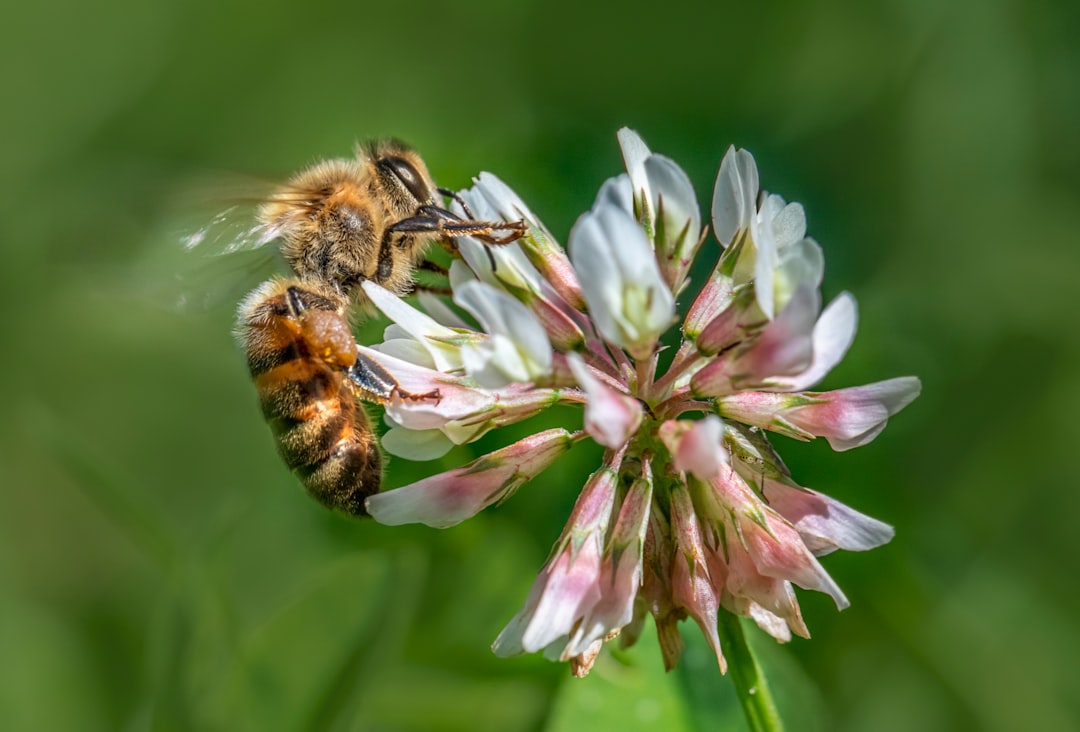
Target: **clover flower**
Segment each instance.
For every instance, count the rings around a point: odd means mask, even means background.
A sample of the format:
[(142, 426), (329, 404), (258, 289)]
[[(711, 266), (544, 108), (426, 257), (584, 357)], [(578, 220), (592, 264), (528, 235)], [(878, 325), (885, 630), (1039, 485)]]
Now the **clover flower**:
[[(822, 437), (840, 451), (870, 442), (921, 390), (914, 376), (828, 392), (809, 391), (843, 358), (857, 328), (855, 300), (845, 292), (822, 310), (819, 288), (823, 272), (822, 248), (807, 237), (803, 207), (760, 190), (756, 165), (748, 151), (730, 148), (721, 163), (712, 201), (712, 227), (720, 247), (707, 246), (693, 187), (685, 173), (668, 158), (652, 153), (637, 134), (625, 128), (618, 133), (627, 172), (604, 183), (594, 204), (573, 226), (565, 252), (524, 203), (502, 182), (485, 172), (461, 196), (480, 219), (525, 220), (529, 233), (519, 242), (489, 250), (467, 238), (449, 272), (456, 311), (429, 296), (423, 313), (370, 282), (363, 289), (392, 322), (381, 345), (360, 349), (395, 375), (406, 392), (441, 394), (438, 400), (395, 399), (386, 406), (386, 450), (405, 457), (429, 460), (503, 425), (526, 419), (557, 403), (583, 406), (582, 429), (548, 429), (456, 468), (367, 498), (367, 510), (380, 523), (450, 526), (509, 496), (548, 467), (576, 442), (592, 438), (606, 449), (601, 464), (585, 482), (574, 509), (523, 606), (493, 643), (498, 656), (535, 652), (570, 663), (575, 675), (586, 675), (604, 643), (618, 636), (623, 646), (633, 644), (650, 614), (656, 623), (665, 667), (675, 667), (682, 649), (676, 624), (687, 618), (697, 623), (726, 670), (717, 627), (723, 612), (747, 617), (782, 643), (794, 634), (808, 637), (793, 586), (827, 593), (841, 610), (849, 602), (817, 558), (834, 550), (865, 551), (890, 541), (893, 528), (796, 482), (765, 435), (768, 430), (804, 441)], [(717, 257), (717, 263), (688, 306), (674, 353), (660, 342), (677, 324), (676, 298), (685, 291), (698, 252)]]

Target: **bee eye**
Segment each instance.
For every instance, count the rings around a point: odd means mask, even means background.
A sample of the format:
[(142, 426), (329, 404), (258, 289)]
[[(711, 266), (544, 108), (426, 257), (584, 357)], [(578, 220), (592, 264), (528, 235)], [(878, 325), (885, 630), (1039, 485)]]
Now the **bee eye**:
[(429, 201), (432, 196), (432, 192), (421, 175), (413, 165), (401, 158), (392, 156), (382, 158), (378, 162), (379, 167), (395, 176), (417, 201), (423, 203)]

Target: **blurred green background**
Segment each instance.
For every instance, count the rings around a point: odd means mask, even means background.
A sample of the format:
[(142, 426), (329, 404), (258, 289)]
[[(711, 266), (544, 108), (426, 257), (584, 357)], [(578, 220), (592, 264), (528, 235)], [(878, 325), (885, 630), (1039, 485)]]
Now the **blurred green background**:
[[(849, 357), (824, 383), (829, 389), (912, 373), (923, 378), (924, 392), (873, 444), (846, 454), (776, 438), (797, 479), (898, 527), (893, 543), (866, 555), (831, 555), (824, 563), (853, 601), (839, 614), (826, 597), (800, 593), (813, 641), (762, 645), (794, 730), (1065, 730), (1080, 719), (1079, 490), (1067, 457), (1080, 441), (1077, 303), (1080, 155), (1080, 5), (1052, 1), (706, 4), (625, 2), (602, 9), (578, 2), (328, 3), (109, 0), (9, 7), (0, 31), (4, 108), (0, 118), (0, 288), (5, 418), (0, 423), (0, 724), (3, 730), (175, 730), (294, 729), (449, 730), (740, 729), (730, 692), (690, 627), (684, 668), (666, 677), (652, 642), (600, 663), (585, 682), (540, 658), (494, 659), (488, 645), (523, 600), (597, 454), (581, 447), (507, 503), (453, 529), (387, 528), (330, 515), (308, 499), (279, 462), (231, 334), (231, 310), (177, 314), (146, 295), (170, 276), (185, 202), (203, 181), (234, 173), (275, 180), (320, 157), (348, 154), (356, 140), (393, 133), (418, 146), (441, 185), (461, 188), (482, 168), (500, 174), (562, 238), (605, 178), (621, 170), (614, 130), (627, 124), (686, 168), (706, 206), (719, 160), (731, 142), (755, 152), (766, 188), (803, 203), (827, 258), (825, 298), (850, 289), (860, 302), (861, 330)], [(436, 468), (396, 460), (386, 482), (401, 485)], [(373, 321), (363, 336), (376, 341), (382, 324)]]

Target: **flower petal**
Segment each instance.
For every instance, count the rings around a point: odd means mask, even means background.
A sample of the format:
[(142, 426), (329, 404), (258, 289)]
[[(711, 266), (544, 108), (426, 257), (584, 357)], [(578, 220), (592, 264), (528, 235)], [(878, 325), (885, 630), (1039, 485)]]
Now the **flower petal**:
[[(645, 163), (651, 154), (650, 150), (638, 133), (628, 128), (623, 127), (617, 133), (617, 138), (621, 149), (625, 167), (630, 181), (633, 199), (641, 217), (652, 225), (656, 218), (652, 202), (653, 197), (645, 167)], [(631, 209), (631, 214), (637, 213)]]
[(643, 409), (637, 400), (627, 395), (615, 391), (591, 374), (583, 359), (576, 353), (567, 354), (567, 362), (575, 378), (587, 396), (584, 419), (586, 432), (601, 445), (613, 449), (621, 447), (641, 424), (643, 417)]
[[(421, 430), (439, 428), (448, 422), (461, 419), (487, 410), (495, 401), (495, 397), (489, 392), (466, 385), (461, 378), (423, 367), (401, 360), (367, 347), (358, 345), (358, 352), (379, 364), (398, 382), (394, 394), (386, 405), (386, 412), (399, 424), (410, 429)], [(431, 395), (424, 398), (416, 398), (412, 395)]]
[(726, 248), (734, 241), (738, 232), (749, 228), (750, 221), (756, 212), (756, 202), (759, 188), (758, 171), (753, 156), (748, 151), (730, 146), (721, 163), (715, 186), (712, 207), (712, 220), (714, 233), (721, 245)]
[(706, 559), (706, 550), (702, 542), (701, 530), (689, 492), (684, 484), (678, 483), (671, 489), (671, 526), (676, 549), (676, 557), (672, 567), (672, 596), (677, 606), (683, 608), (697, 623), (716, 654), (721, 672), (726, 673), (726, 662), (721, 649), (718, 633), (718, 615), (720, 604), (720, 593), (723, 583), (717, 586), (710, 574)]
[(393, 426), (380, 437), (380, 443), (383, 449), (390, 454), (416, 461), (428, 461), (440, 458), (456, 445), (443, 432), (437, 429), (423, 430), (412, 430), (397, 426)]
[(553, 551), (553, 557), (540, 573), (524, 606), (498, 636), (493, 645), (494, 654), (502, 657), (551, 648), (567, 658), (585, 652), (585, 647), (571, 649), (568, 638), (582, 619), (601, 598), (600, 576), (606, 532), (611, 519), (618, 482), (617, 472), (608, 466), (594, 473), (583, 488), (565, 528)]
[(812, 360), (809, 367), (801, 373), (791, 376), (775, 376), (766, 380), (766, 387), (780, 391), (802, 391), (812, 387), (822, 380), (843, 358), (854, 339), (857, 327), (857, 306), (854, 297), (844, 291), (823, 310), (815, 325), (812, 336)]
[(813, 358), (813, 329), (820, 306), (820, 296), (816, 289), (801, 287), (776, 319), (771, 321), (753, 342), (750, 348), (738, 357), (734, 370), (735, 378), (746, 384), (757, 384), (773, 376), (800, 373), (808, 368)]
[(840, 549), (851, 551), (865, 551), (888, 543), (894, 536), (894, 529), (887, 524), (865, 515), (834, 499), (806, 488), (791, 486), (766, 478), (764, 482), (764, 493), (770, 507), (790, 522), (798, 531), (808, 549), (818, 556)]
[(637, 222), (619, 207), (608, 205), (582, 215), (570, 233), (570, 258), (582, 281), (582, 289), (591, 314), (601, 334), (609, 341), (628, 350), (637, 357), (645, 357), (651, 354), (659, 335), (668, 328), (674, 316), (674, 298), (661, 276), (652, 248)]
[(434, 360), (438, 371), (449, 371), (462, 368), (458, 348), (448, 344), (459, 334), (440, 324), (432, 318), (407, 304), (402, 300), (374, 282), (366, 280), (361, 285), (365, 294), (375, 306), (425, 348)]
[(490, 339), (462, 347), (462, 357), (466, 370), (482, 387), (497, 388), (513, 382), (529, 382), (551, 373), (552, 349), (546, 333), (534, 314), (518, 300), (489, 284), (472, 280), (461, 285), (455, 292), (455, 301), (477, 319)]
[(811, 398), (810, 403), (797, 406), (787, 411), (785, 418), (798, 427), (812, 434), (826, 438), (835, 451), (843, 451), (869, 443), (884, 429), (890, 416), (894, 415), (914, 400), (921, 392), (921, 382), (915, 377), (901, 377), (862, 386), (815, 394), (811, 392), (805, 395)]
[(722, 446), (724, 427), (720, 418), (715, 415), (708, 415), (698, 421), (670, 420), (661, 425), (658, 434), (671, 454), (675, 470), (691, 472), (702, 480), (711, 479), (719, 473), (720, 468), (728, 462), (727, 455)]
[(595, 210), (604, 206), (612, 205), (622, 209), (632, 216), (634, 215), (633, 190), (631, 186), (630, 177), (624, 173), (606, 180), (601, 186), (591, 210)]
[(532, 266), (543, 276), (542, 284), (548, 284), (570, 308), (579, 309), (583, 303), (581, 289), (566, 254), (539, 220), (510, 188), (493, 174), (483, 172), (475, 179), (473, 191), (462, 191), (462, 196), (478, 206), (483, 198), (483, 209), (489, 207), (505, 220), (523, 219), (527, 226), (527, 234), (511, 247), (521, 247)]
[(745, 512), (738, 516), (740, 535), (758, 570), (764, 576), (790, 581), (803, 588), (820, 591), (832, 597), (838, 609), (844, 609), (850, 604), (843, 592), (807, 548), (796, 529), (775, 512), (765, 506)]
[(545, 469), (569, 448), (575, 436), (563, 429), (551, 429), (528, 437), (511, 445), (483, 456), (460, 468), (435, 475), (405, 486), (369, 496), (365, 506), (375, 520), (386, 525), (421, 523), (437, 528), (452, 526), (474, 515), (484, 508), (505, 498)]

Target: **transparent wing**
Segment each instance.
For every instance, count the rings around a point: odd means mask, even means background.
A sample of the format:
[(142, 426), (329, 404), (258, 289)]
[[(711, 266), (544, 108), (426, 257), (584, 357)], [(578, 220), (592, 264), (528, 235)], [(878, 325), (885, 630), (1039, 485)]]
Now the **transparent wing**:
[(142, 256), (135, 263), (132, 275), (137, 296), (163, 308), (179, 311), (200, 311), (235, 306), (247, 292), (274, 274), (288, 271), (274, 242), (278, 235), (276, 228), (258, 223), (258, 206), (281, 195), (283, 187), (258, 181), (234, 181), (227, 187), (220, 182), (194, 184), (173, 197), (169, 212), (148, 240)]
[(276, 229), (260, 223), (258, 219), (259, 205), (289, 194), (284, 186), (260, 180), (231, 176), (227, 178), (223, 177), (213, 182), (196, 182), (175, 197), (173, 204), (187, 219), (178, 232), (176, 239), (184, 250), (208, 256), (258, 249), (273, 241), (279, 235)]

